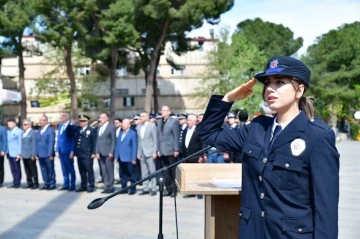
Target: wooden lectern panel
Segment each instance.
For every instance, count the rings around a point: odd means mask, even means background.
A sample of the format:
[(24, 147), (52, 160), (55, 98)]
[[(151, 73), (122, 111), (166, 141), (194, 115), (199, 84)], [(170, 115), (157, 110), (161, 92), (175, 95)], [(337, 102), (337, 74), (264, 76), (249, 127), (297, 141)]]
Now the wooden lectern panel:
[(176, 170), (176, 182), (181, 194), (200, 194), (205, 195), (205, 222), (204, 239), (238, 239), (239, 221), (239, 214), (241, 194), (238, 189), (227, 189), (215, 187), (211, 182), (212, 178), (221, 179), (241, 179), (241, 164), (179, 164)]

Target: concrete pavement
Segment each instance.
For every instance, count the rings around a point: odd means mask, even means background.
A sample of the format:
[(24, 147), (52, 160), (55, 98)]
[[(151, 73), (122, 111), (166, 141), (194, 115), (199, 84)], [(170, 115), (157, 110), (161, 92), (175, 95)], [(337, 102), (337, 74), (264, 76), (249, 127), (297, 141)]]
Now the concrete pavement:
[[(158, 230), (158, 197), (120, 195), (106, 202), (101, 208), (90, 211), (85, 208), (93, 199), (103, 196), (99, 190), (92, 194), (84, 193), (14, 189), (5, 188), (12, 181), (12, 178), (7, 160), (5, 166), (6, 171), (5, 182), (5, 187), (0, 189), (0, 239), (80, 239), (84, 238), (89, 239), (156, 239)], [(360, 142), (344, 141), (337, 144), (341, 156), (340, 163), (340, 187), (339, 222), (339, 239), (346, 239), (359, 238), (360, 231)], [(180, 195), (177, 199), (179, 230), (179, 239), (203, 239), (204, 222), (203, 224), (204, 201), (193, 198), (183, 199)], [(164, 202), (164, 223), (163, 232), (166, 239), (176, 238), (174, 206), (174, 199), (165, 197)], [(62, 182), (61, 167), (58, 159), (56, 162), (57, 179), (60, 187)], [(40, 169), (39, 171), (40, 180), (42, 183)], [(25, 174), (23, 174), (23, 182), (25, 182)], [(97, 162), (94, 169), (98, 169)]]

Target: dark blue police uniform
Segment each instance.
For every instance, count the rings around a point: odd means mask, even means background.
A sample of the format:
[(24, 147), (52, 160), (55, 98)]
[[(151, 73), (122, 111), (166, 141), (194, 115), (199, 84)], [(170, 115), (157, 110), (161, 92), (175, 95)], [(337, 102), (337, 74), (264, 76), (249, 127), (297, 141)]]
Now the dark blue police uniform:
[(334, 239), (338, 237), (338, 210), (339, 188), (339, 155), (335, 146), (335, 136), (333, 131), (320, 120), (309, 120), (304, 112), (300, 112), (282, 131), (273, 142), (273, 147), (269, 147), (275, 118), (264, 116), (256, 117), (250, 124), (236, 129), (222, 128), (223, 120), (233, 104), (221, 100), (223, 96), (213, 96), (210, 100), (202, 123), (200, 127), (200, 135), (205, 143), (222, 150), (238, 152), (243, 151), (242, 178), (242, 189), (241, 208), (239, 213), (240, 221), (239, 239)]

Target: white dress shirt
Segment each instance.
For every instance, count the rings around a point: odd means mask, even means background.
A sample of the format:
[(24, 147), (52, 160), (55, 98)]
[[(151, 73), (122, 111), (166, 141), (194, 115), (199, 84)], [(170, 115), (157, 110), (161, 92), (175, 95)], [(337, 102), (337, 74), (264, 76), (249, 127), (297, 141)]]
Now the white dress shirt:
[(145, 123), (141, 125), (140, 132), (141, 139), (145, 138), (144, 137), (145, 132), (146, 128), (147, 124), (148, 126), (148, 121), (145, 122)]
[(27, 129), (23, 134), (23, 138), (27, 137), (27, 136), (31, 130), (31, 127)]
[(197, 126), (194, 126), (190, 129), (188, 126), (187, 133), (185, 139), (185, 144), (186, 148), (188, 148), (190, 141), (196, 127)]
[(45, 125), (41, 130), (40, 133), (43, 134), (49, 126), (49, 124)]
[(116, 139), (118, 137), (121, 130), (121, 127), (120, 127), (116, 129)]
[(109, 123), (110, 122), (105, 122), (107, 123), (103, 123), (105, 124), (101, 126), (99, 132), (99, 136), (101, 136), (105, 130), (107, 126)]
[(70, 121), (67, 121), (67, 122), (63, 124), (60, 130), (60, 134), (61, 134), (65, 131), (67, 127), (70, 123)]

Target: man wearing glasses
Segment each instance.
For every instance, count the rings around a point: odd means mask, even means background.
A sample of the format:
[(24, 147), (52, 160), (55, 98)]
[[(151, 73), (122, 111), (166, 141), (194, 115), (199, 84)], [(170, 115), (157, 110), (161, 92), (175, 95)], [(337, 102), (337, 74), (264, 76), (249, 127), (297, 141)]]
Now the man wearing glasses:
[(27, 178), (27, 186), (23, 187), (26, 188), (31, 189), (35, 189), (39, 188), (38, 177), (37, 167), (36, 162), (36, 133), (32, 128), (32, 122), (29, 120), (25, 119), (24, 121), (23, 119), (22, 127), (24, 131), (22, 135), (22, 139), (21, 156), (22, 157), (25, 170)]

